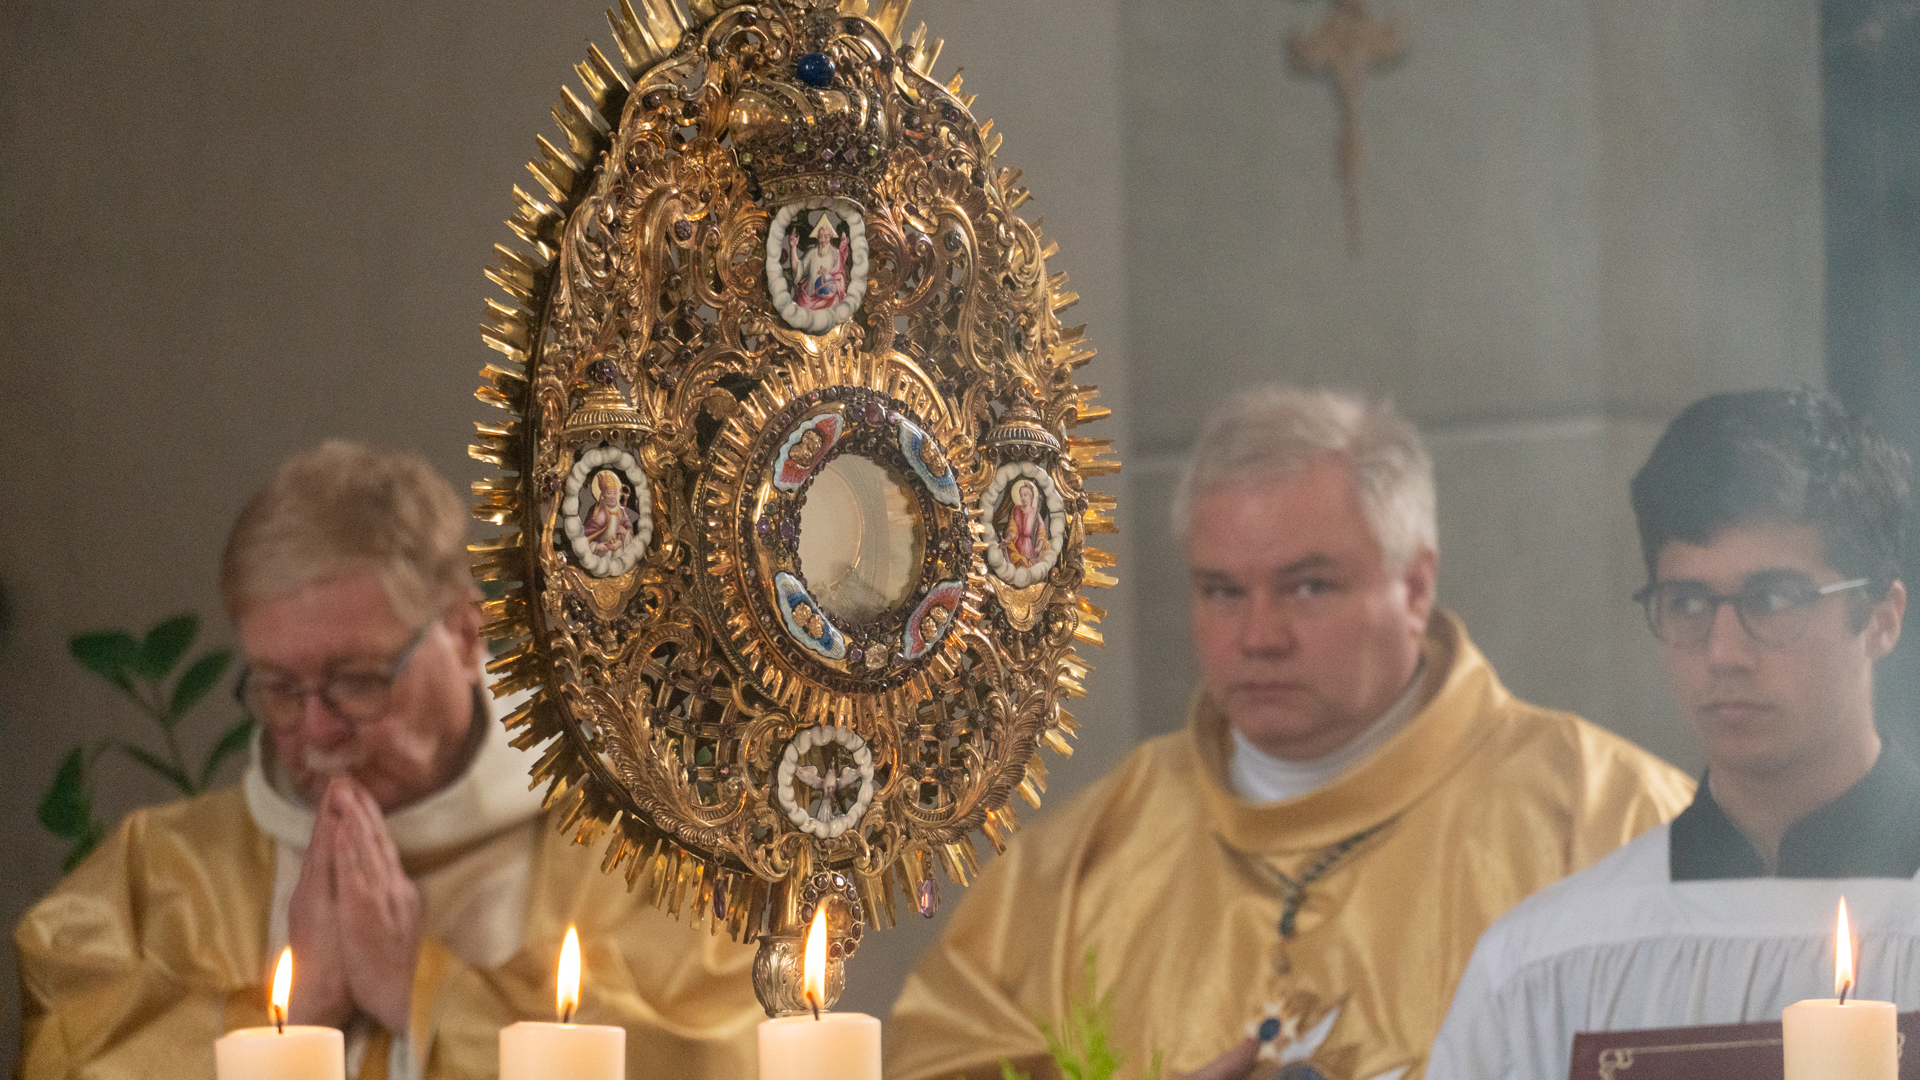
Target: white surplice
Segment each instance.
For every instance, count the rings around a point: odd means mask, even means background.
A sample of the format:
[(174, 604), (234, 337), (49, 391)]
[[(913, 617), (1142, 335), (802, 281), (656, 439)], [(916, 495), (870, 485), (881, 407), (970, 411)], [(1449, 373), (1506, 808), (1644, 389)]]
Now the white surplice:
[(1775, 1021), (1788, 1003), (1834, 996), (1836, 908), (1844, 895), (1855, 937), (1859, 998), (1894, 1001), (1901, 1012), (1920, 1009), (1920, 880), (1899, 878), (1670, 880), (1670, 827), (1661, 825), (1592, 867), (1528, 898), (1481, 936), (1429, 1059), (1424, 1080), (1561, 1080), (1567, 1076), (1575, 1033)]

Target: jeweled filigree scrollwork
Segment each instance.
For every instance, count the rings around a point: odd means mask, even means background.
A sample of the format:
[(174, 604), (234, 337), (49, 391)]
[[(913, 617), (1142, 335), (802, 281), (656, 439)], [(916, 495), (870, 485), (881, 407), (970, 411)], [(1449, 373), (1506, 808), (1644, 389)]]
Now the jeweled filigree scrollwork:
[(1001, 846), (1017, 790), (1036, 807), (1045, 782), (1039, 744), (1067, 754), (1074, 722), (1060, 702), (1083, 692), (1076, 644), (1100, 642), (1084, 588), (1113, 583), (1087, 533), (1111, 530), (1112, 500), (1084, 486), (1118, 464), (1070, 429), (1105, 416), (1073, 374), (1093, 353), (1056, 315), (1076, 299), (1045, 266), (1055, 249), (1014, 212), (1027, 195), (993, 158), (999, 142), (958, 91), (927, 76), (940, 43), (900, 32), (905, 1), (691, 2), (691, 24), (668, 2), (611, 12), (618, 60), (593, 47), (555, 112), (565, 138), (541, 141), (533, 193), (516, 189), (515, 246), (500, 245), (484, 339), (508, 359), (484, 370), (480, 399), (508, 410), (510, 423), (482, 426), (472, 453), (503, 473), (475, 486), (477, 516), (518, 530), (475, 545), (476, 573), (505, 587), (487, 606), (489, 635), (512, 644), (490, 664), (497, 692), (535, 691), (509, 721), (520, 745), (544, 748), (535, 771), (562, 823), (668, 910), (724, 925), (734, 937), (792, 938), (800, 909), (840, 890), (842, 918), (889, 925), (898, 893), (930, 913), (935, 863), (959, 884), (975, 871), (974, 832)]

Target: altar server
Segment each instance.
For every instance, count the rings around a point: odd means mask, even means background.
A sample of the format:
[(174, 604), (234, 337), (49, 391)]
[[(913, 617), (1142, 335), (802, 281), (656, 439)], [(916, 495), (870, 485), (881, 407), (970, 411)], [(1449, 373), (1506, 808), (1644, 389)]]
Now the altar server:
[(223, 557), (220, 585), (246, 660), (240, 696), (261, 726), (242, 785), (130, 815), (109, 839), (24, 918), (16, 933), (24, 1000), (22, 1074), (27, 1080), (204, 1078), (213, 1074), (213, 1041), (230, 1029), (266, 1023), (267, 980), (282, 945), (296, 954), (290, 1022), (339, 1026), (348, 1032), (349, 1076), (480, 1078), (496, 1074), (498, 1029), (519, 1019), (553, 1019), (556, 958), (568, 924), (578, 924), (586, 974), (579, 1019), (627, 1027), (628, 1075), (727, 1078), (752, 1075), (755, 1020), (750, 949), (688, 930), (599, 870), (596, 853), (557, 831), (528, 787), (530, 754), (513, 748), (485, 693), (480, 615), (464, 549), (467, 511), (453, 490), (420, 459), (333, 441), (286, 463), (240, 514)]
[(1920, 1009), (1920, 771), (1908, 749), (1876, 731), (1872, 669), (1899, 638), (1907, 595), (1901, 577), (1912, 497), (1907, 457), (1824, 393), (1801, 388), (1718, 395), (1695, 403), (1670, 426), (1631, 485), (1649, 583), (1640, 593), (1680, 710), (1704, 749), (1709, 768), (1691, 806), (1668, 826), (1652, 830), (1616, 854), (1524, 903), (1482, 937), (1433, 1053), (1428, 1080), (1566, 1077), (1575, 1033), (1777, 1020), (1788, 1003), (1832, 996), (1836, 909), (1843, 894), (1859, 947), (1857, 996)]
[(1645, 752), (1574, 717), (1515, 700), (1451, 614), (1434, 610), (1437, 546), (1431, 462), (1416, 430), (1386, 405), (1331, 392), (1273, 388), (1242, 395), (1203, 429), (1179, 485), (1174, 512), (1191, 582), (1191, 623), (1201, 678), (1184, 731), (1149, 741), (1104, 780), (1012, 843), (974, 885), (898, 1000), (887, 1037), (888, 1075), (896, 1080), (997, 1076), (1000, 1057), (1049, 1076), (1042, 1024), (1059, 1031), (1094, 953), (1100, 995), (1112, 994), (1114, 1043), (1137, 1075), (1161, 1052), (1166, 1069), (1226, 1079), (1288, 1066), (1287, 1076), (1361, 1080), (1417, 1075), (1477, 934), (1523, 896), (1593, 862), (1681, 809), (1692, 794), (1688, 778)]

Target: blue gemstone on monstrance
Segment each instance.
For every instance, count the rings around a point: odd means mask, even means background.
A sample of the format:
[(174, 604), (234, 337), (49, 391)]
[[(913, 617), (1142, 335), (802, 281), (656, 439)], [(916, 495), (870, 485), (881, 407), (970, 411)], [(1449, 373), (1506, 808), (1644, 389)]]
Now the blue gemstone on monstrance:
[(1260, 1042), (1271, 1042), (1280, 1034), (1281, 1024), (1277, 1018), (1269, 1017), (1262, 1021), (1258, 1029), (1258, 1038)]
[(811, 52), (799, 57), (796, 64), (796, 75), (803, 82), (812, 87), (821, 88), (829, 86), (834, 74), (834, 63), (825, 53)]

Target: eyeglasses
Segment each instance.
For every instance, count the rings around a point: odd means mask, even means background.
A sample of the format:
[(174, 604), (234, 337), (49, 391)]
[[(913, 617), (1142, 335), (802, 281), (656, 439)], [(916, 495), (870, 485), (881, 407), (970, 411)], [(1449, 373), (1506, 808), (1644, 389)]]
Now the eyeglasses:
[(391, 700), (393, 686), (439, 619), (435, 617), (420, 629), (377, 670), (340, 672), (327, 675), (313, 688), (293, 677), (258, 678), (250, 667), (243, 671), (235, 688), (235, 697), (250, 714), (273, 727), (296, 724), (305, 711), (307, 698), (317, 695), (326, 709), (340, 720), (354, 726), (372, 723), (386, 713)]
[(1695, 650), (1707, 644), (1721, 604), (1732, 604), (1740, 626), (1753, 641), (1769, 648), (1789, 645), (1807, 629), (1815, 604), (1829, 596), (1868, 585), (1869, 578), (1857, 578), (1821, 586), (1796, 573), (1753, 580), (1732, 594), (1716, 594), (1699, 581), (1664, 581), (1652, 583), (1635, 593), (1633, 599), (1643, 607), (1650, 629), (1666, 646)]

